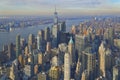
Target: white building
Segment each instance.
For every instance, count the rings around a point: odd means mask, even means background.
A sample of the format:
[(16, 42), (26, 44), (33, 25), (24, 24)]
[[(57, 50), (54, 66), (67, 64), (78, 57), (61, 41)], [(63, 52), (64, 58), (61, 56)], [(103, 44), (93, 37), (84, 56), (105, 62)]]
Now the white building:
[(70, 65), (70, 54), (69, 53), (65, 53), (64, 58), (64, 80), (70, 80), (70, 75), (71, 73), (70, 70), (71, 72), (70, 68), (71, 70)]

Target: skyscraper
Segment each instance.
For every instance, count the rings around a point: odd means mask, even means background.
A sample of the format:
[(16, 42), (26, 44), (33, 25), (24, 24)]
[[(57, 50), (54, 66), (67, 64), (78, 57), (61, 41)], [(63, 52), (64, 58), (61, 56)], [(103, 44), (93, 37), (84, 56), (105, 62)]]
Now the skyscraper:
[(38, 76), (38, 80), (47, 80), (47, 74), (45, 72), (42, 72), (38, 73), (37, 78)]
[(10, 66), (10, 71), (9, 78), (13, 80), (18, 80), (19, 79), (18, 74), (18, 70), (16, 66), (17, 65), (12, 64), (11, 68)]
[(76, 26), (74, 25), (72, 25), (71, 32), (72, 34), (76, 34), (77, 30)]
[(103, 41), (100, 46), (99, 49), (99, 59), (100, 63), (99, 61), (100, 69), (100, 74), (104, 77), (106, 77), (106, 71), (109, 71), (112, 67), (112, 52), (111, 51), (107, 46), (106, 42)]
[(44, 37), (46, 41), (50, 41), (50, 28), (48, 27), (46, 28), (45, 29), (44, 35), (46, 35)]
[(49, 42), (47, 42), (46, 49), (47, 52), (51, 52), (51, 43)]
[(59, 35), (58, 37), (59, 34), (59, 30), (58, 19), (58, 14), (56, 10), (56, 6), (55, 6), (54, 19), (54, 25), (52, 27), (52, 47), (57, 47), (58, 45), (59, 40), (58, 42), (59, 39)]
[(115, 65), (113, 68), (113, 80), (120, 80), (120, 66), (119, 65)]
[(58, 14), (56, 10), (56, 5), (55, 7), (54, 18), (54, 24), (58, 24)]
[(87, 71), (87, 75), (88, 73), (89, 80), (94, 80), (96, 76), (96, 54), (92, 49), (92, 47), (87, 47), (82, 53), (83, 57), (82, 55), (82, 68), (83, 72), (86, 68)]
[(106, 75), (106, 74), (105, 70), (106, 72), (105, 67), (105, 55), (106, 43), (103, 41), (100, 46), (99, 49), (99, 62), (100, 70), (100, 74), (105, 77)]
[(59, 31), (62, 32), (66, 32), (66, 25), (65, 21), (61, 22), (59, 24)]
[(114, 28), (112, 27), (110, 27), (106, 29), (104, 33), (104, 39), (107, 40), (110, 46), (113, 46), (114, 42)]
[(53, 25), (52, 30), (52, 47), (57, 47), (59, 40), (58, 42), (59, 36), (58, 38), (59, 32), (58, 25), (56, 24), (57, 25)]
[(82, 68), (81, 63), (78, 57), (78, 61), (76, 67), (75, 74), (76, 72), (75, 76), (75, 80), (80, 80), (81, 78), (82, 72)]
[(43, 40), (44, 38), (45, 34), (44, 36), (45, 32), (44, 30), (39, 30), (38, 32), (38, 36), (39, 34)]
[(51, 68), (49, 72), (49, 80), (60, 80), (60, 68), (58, 66), (55, 66), (51, 67)]
[(45, 42), (41, 34), (38, 34), (37, 37), (37, 49), (41, 51), (42, 52), (46, 51), (45, 50)]
[(75, 50), (74, 43), (72, 38), (71, 36), (68, 46), (68, 51), (70, 54), (70, 64), (73, 65), (71, 64), (75, 62)]
[(82, 57), (81, 53), (85, 48), (86, 47), (88, 43), (87, 42), (87, 37), (83, 35), (78, 34), (76, 35), (75, 36), (75, 47), (78, 53), (78, 55), (81, 61), (81, 55)]
[(33, 45), (34, 39), (35, 39), (33, 34), (29, 34), (28, 41), (28, 45)]
[(70, 77), (71, 72), (70, 61), (70, 54), (69, 53), (65, 53), (64, 58), (64, 80), (70, 80), (71, 76)]
[(114, 29), (115, 28), (111, 27), (109, 29), (109, 43), (112, 47), (114, 43)]
[(41, 35), (38, 34), (37, 37), (37, 48), (38, 50), (42, 50), (42, 39)]
[(14, 58), (12, 57), (14, 56), (13, 53), (13, 44), (11, 42), (8, 46), (8, 56), (9, 60)]
[(87, 54), (88, 57), (87, 62), (87, 69), (89, 77), (89, 80), (94, 80), (96, 76), (96, 53), (94, 51), (93, 53), (91, 49), (90, 51), (91, 48), (89, 48), (89, 51)]
[(42, 53), (38, 53), (38, 63), (39, 65), (43, 64), (43, 58), (44, 60), (43, 55)]
[(16, 58), (19, 58), (17, 57), (21, 54), (20, 43), (20, 35), (17, 35), (16, 38)]
[(85, 71), (83, 71), (82, 75), (81, 80), (89, 80), (88, 75), (88, 73), (86, 69)]
[(29, 49), (27, 45), (25, 48), (25, 56), (28, 56), (29, 53)]

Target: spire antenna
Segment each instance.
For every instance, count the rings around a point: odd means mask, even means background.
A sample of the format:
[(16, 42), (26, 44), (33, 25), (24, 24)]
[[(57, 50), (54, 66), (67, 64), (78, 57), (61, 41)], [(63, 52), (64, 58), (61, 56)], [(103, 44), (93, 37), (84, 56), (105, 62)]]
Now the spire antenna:
[(56, 11), (56, 4), (55, 6), (55, 13)]

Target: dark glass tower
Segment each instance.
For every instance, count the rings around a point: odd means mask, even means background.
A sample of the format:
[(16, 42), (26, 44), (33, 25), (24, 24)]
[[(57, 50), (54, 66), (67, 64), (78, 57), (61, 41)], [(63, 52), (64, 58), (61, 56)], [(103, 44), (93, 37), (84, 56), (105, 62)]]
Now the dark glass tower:
[(16, 38), (16, 58), (18, 58), (18, 56), (19, 56), (21, 52), (20, 51), (20, 35), (17, 35)]

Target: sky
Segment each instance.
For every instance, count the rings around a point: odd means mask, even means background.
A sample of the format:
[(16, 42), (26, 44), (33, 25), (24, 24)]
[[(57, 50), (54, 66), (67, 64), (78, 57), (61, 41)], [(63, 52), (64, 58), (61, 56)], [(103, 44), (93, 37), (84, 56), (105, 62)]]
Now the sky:
[(120, 0), (0, 0), (0, 15), (52, 15), (54, 11), (54, 7), (56, 6), (57, 10), (58, 11), (60, 15), (101, 15), (112, 14), (116, 15), (120, 14)]

